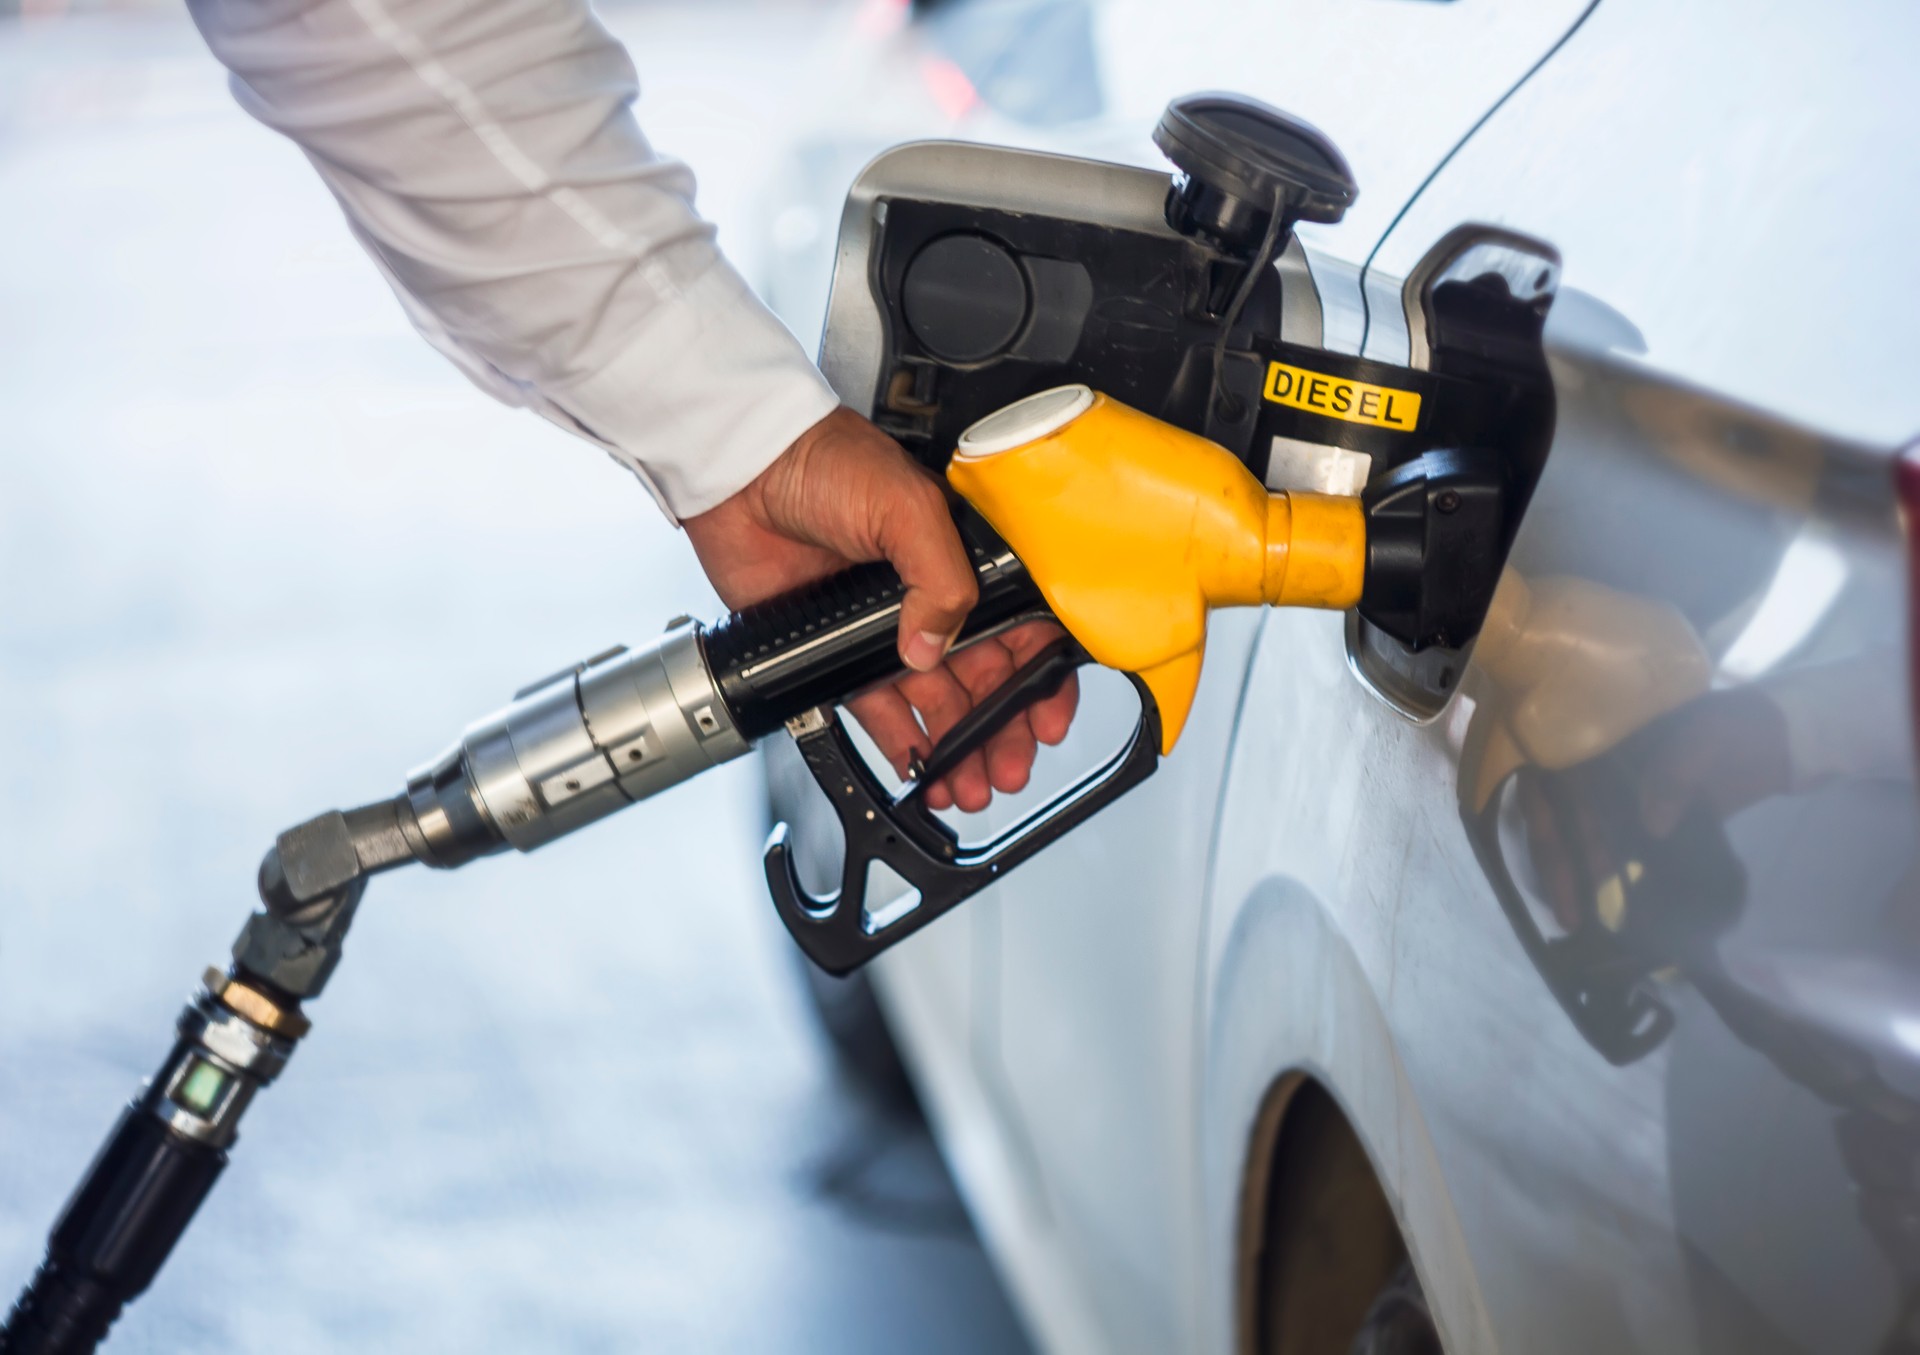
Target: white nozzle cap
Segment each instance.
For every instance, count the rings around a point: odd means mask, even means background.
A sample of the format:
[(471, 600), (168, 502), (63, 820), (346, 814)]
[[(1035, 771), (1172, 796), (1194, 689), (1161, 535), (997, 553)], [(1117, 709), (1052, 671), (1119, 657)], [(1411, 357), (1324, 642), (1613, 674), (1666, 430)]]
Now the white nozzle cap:
[(1083, 383), (1054, 388), (1019, 400), (977, 421), (962, 434), (956, 448), (956, 455), (965, 458), (983, 458), (1021, 446), (1059, 430), (1090, 409), (1095, 399), (1092, 390)]

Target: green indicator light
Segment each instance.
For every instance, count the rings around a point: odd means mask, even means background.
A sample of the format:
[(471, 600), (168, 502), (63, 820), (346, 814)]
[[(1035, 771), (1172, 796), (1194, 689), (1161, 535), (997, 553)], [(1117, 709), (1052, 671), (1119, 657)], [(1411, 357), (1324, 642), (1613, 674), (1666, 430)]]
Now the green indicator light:
[(215, 1065), (195, 1058), (173, 1092), (173, 1098), (179, 1105), (201, 1116), (210, 1118), (214, 1107), (218, 1104), (231, 1080), (230, 1075)]

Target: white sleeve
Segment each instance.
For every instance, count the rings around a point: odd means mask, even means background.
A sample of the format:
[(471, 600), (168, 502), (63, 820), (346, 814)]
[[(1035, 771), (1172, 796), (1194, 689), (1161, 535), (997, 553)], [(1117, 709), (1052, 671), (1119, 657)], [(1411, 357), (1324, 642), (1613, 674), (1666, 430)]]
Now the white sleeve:
[(247, 111), (301, 146), (342, 205), (352, 229), (383, 270), (417, 328), (484, 389), (598, 443), (632, 468), (676, 520), (705, 511), (743, 486), (838, 401), (795, 340), (725, 261), (693, 206), (694, 180), (683, 164), (655, 155), (630, 113), (638, 83), (631, 60), (581, 0), (189, 0), (189, 7)]

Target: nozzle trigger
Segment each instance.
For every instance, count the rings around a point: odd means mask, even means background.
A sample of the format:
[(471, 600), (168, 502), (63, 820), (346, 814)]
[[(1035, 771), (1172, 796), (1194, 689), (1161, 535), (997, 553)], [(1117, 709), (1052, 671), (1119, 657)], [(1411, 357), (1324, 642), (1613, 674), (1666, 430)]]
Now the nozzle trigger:
[[(845, 849), (837, 891), (816, 897), (800, 881), (787, 824), (775, 827), (763, 858), (775, 910), (813, 963), (832, 974), (846, 974), (958, 905), (1144, 781), (1157, 768), (1161, 741), (1159, 715), (1150, 691), (1137, 675), (1128, 674), (1141, 702), (1141, 716), (1125, 746), (1075, 783), (985, 843), (967, 844), (929, 810), (918, 790), (948, 770), (1015, 713), (1054, 690), (1085, 656), (1069, 641), (1048, 646), (982, 705), (995, 707), (963, 733), (957, 727), (927, 761), (917, 782), (896, 798), (875, 778), (834, 709), (821, 707), (789, 725), (806, 766), (831, 803), (844, 833)], [(905, 883), (911, 901), (875, 910), (868, 907), (869, 875), (879, 863)]]
[(894, 801), (897, 807), (922, 794), (925, 788), (948, 774), (969, 754), (976, 750), (1018, 714), (1057, 693), (1068, 676), (1092, 659), (1073, 637), (1064, 634), (1040, 650), (954, 726), (924, 759), (914, 758), (909, 763), (909, 784)]

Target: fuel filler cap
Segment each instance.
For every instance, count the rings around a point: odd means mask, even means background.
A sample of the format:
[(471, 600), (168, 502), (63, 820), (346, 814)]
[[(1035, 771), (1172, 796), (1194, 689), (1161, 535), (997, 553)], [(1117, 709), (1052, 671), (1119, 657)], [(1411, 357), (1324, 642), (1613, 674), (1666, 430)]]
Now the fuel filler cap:
[(1171, 228), (1243, 258), (1255, 254), (1263, 240), (1277, 205), (1282, 218), (1280, 240), (1298, 220), (1326, 223), (1339, 222), (1359, 193), (1350, 167), (1328, 137), (1312, 125), (1257, 100), (1235, 93), (1203, 92), (1178, 97), (1169, 104), (1152, 135), (1155, 143), (1178, 169), (1164, 209)]

